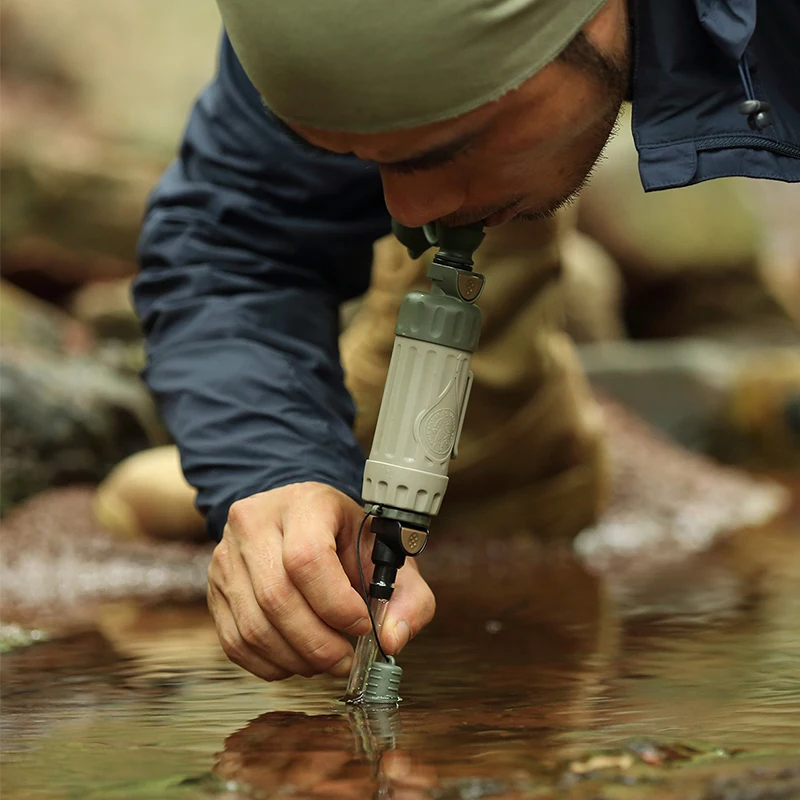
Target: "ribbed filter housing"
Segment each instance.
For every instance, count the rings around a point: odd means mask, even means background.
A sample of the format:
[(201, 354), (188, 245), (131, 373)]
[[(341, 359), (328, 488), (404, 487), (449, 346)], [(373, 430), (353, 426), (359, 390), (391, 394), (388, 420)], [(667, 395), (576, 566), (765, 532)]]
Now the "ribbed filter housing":
[(393, 662), (375, 662), (370, 669), (361, 702), (366, 703), (378, 703), (387, 704), (400, 702), (399, 687), (402, 676), (402, 668)]
[(404, 336), (396, 336), (370, 456), (365, 467), (362, 496), (365, 503), (381, 504), (432, 516), (438, 514), (448, 481), (447, 474), (450, 458), (457, 441), (468, 382), (471, 353), (451, 347)]

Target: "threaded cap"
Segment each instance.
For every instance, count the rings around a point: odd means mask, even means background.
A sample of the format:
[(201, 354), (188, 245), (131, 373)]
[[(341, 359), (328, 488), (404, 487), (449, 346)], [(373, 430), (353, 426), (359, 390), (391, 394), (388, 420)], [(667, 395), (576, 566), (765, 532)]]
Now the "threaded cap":
[(446, 295), (414, 291), (408, 293), (402, 301), (395, 330), (396, 335), (432, 343), (472, 353), (477, 349), (481, 327), (481, 313), (478, 307)]

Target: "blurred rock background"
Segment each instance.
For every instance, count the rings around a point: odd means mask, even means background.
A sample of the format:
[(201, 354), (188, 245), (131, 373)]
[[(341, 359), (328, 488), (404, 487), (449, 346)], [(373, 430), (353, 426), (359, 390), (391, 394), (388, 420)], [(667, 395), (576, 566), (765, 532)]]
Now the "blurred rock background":
[[(2, 514), (47, 488), (78, 483), (98, 484), (127, 455), (170, 442), (137, 375), (144, 361), (140, 332), (129, 302), (129, 281), (135, 269), (135, 246), (146, 196), (173, 154), (194, 97), (213, 72), (220, 26), (214, 2), (139, 0), (135, 3), (110, 3), (105, 0), (5, 0), (0, 15), (0, 153), (2, 290), (0, 294), (0, 457)], [(686, 446), (732, 463), (795, 476), (800, 462), (800, 186), (732, 179), (646, 196), (638, 183), (635, 149), (625, 119), (576, 210), (577, 230), (565, 238), (569, 330), (582, 345), (584, 364), (595, 385)]]
[(146, 196), (172, 155), (194, 96), (213, 73), (219, 22), (215, 4), (177, 0), (167, 4), (146, 0), (132, 4), (112, 4), (98, 0), (67, 4), (59, 0), (9, 0), (3, 4), (0, 21), (0, 127), (1, 247), (2, 267), (0, 429), (1, 506), (3, 513), (25, 498), (49, 486), (77, 482), (98, 483), (124, 456), (167, 440), (148, 395), (137, 377), (143, 362), (140, 332), (129, 300), (129, 280), (135, 269), (135, 245)]
[(585, 342), (583, 363), (595, 386), (611, 394), (684, 445), (727, 461), (758, 469), (798, 471), (800, 463), (800, 185), (732, 178), (647, 195), (640, 186), (633, 138), (627, 113), (579, 202), (579, 229), (604, 249), (616, 266), (621, 286), (619, 310), (625, 339)]

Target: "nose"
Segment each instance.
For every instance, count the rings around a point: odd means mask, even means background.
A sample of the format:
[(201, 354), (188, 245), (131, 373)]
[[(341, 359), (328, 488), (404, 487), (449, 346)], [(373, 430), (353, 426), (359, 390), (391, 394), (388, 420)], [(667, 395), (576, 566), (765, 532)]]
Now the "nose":
[(382, 177), (386, 206), (391, 216), (406, 227), (419, 227), (458, 211), (464, 203), (466, 192), (462, 186), (448, 179), (439, 171), (430, 175), (414, 174), (405, 175), (393, 173), (382, 170)]

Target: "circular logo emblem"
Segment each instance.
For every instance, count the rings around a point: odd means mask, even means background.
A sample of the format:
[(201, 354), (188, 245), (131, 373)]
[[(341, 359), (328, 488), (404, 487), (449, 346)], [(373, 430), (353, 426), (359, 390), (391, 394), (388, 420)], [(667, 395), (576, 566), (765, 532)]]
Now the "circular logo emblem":
[(456, 414), (449, 408), (442, 408), (431, 414), (425, 422), (424, 429), (425, 443), (432, 453), (441, 457), (448, 455), (453, 446), (456, 430)]

